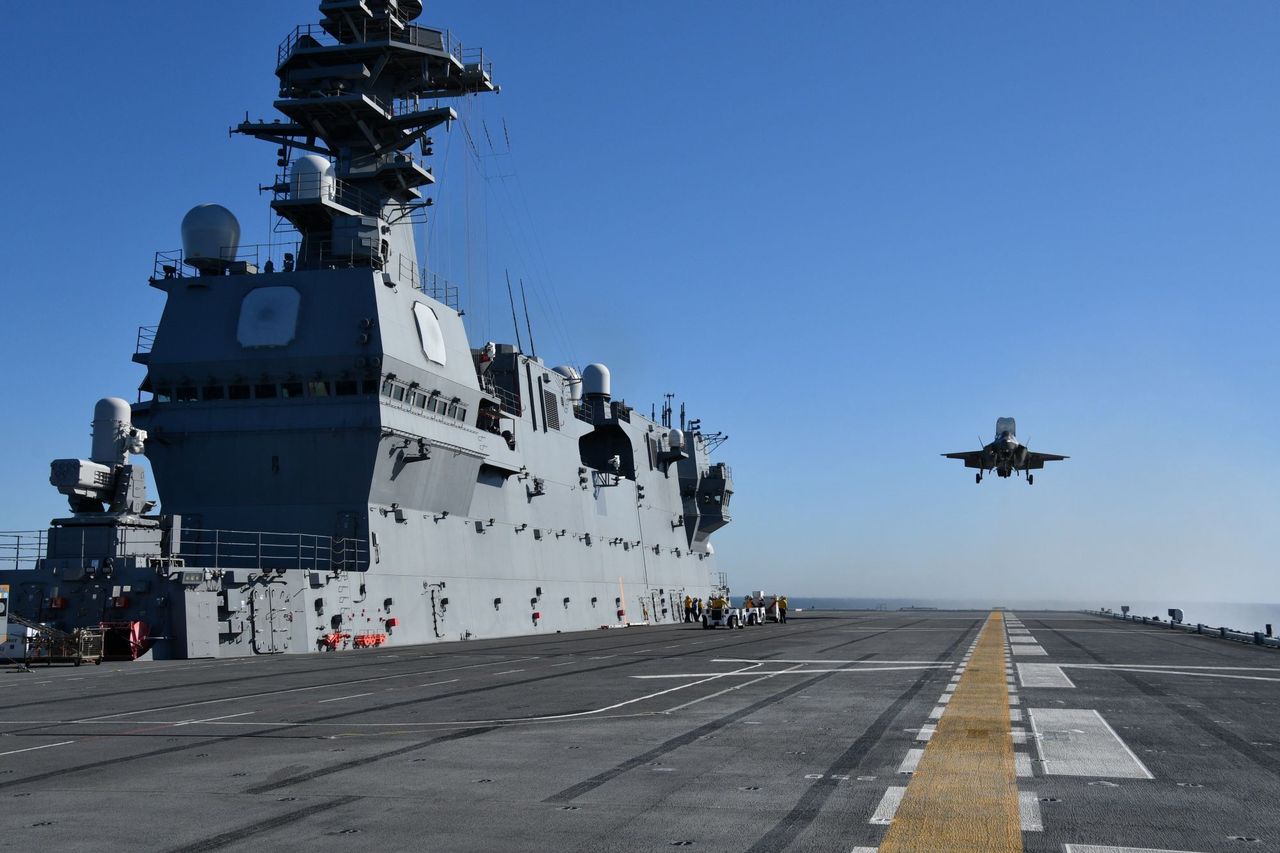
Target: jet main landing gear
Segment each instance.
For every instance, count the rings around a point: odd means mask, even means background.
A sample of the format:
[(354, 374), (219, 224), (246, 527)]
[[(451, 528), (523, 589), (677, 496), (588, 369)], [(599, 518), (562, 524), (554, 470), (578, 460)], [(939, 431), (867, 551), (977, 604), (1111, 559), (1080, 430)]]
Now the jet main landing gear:
[(982, 472), (978, 472), (975, 476), (975, 483), (980, 484), (983, 478)]
[(1033, 474), (1029, 473), (1027, 475), (1027, 481), (1028, 485), (1032, 485), (1034, 480)]

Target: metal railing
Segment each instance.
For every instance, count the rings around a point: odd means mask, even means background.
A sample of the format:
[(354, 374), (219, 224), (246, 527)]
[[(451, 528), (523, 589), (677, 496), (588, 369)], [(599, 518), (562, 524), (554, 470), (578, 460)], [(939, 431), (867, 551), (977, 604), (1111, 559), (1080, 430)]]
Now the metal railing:
[(1243, 631), (1231, 628), (1210, 626), (1202, 623), (1188, 623), (1162, 620), (1158, 617), (1146, 617), (1133, 614), (1116, 613), (1110, 610), (1084, 610), (1089, 614), (1123, 620), (1146, 625), (1151, 625), (1184, 632), (1216, 637), (1229, 640), (1276, 648), (1280, 648), (1280, 638), (1261, 631)]
[(153, 348), (158, 328), (157, 324), (150, 326), (139, 326), (135, 346), (135, 355), (141, 355), (150, 353)]
[(421, 279), (421, 288), (422, 292), (456, 311), (460, 311), (460, 287), (435, 273), (422, 272)]
[(238, 569), (281, 572), (295, 570), (327, 572), (337, 570), (352, 571), (361, 570), (368, 565), (369, 548), (363, 540), (309, 534), (184, 528), (181, 547), (177, 556), (189, 568)]
[(30, 570), (36, 568), (38, 561), (45, 556), (47, 541), (47, 530), (36, 531), (14, 531), (0, 532), (0, 571), (15, 570)]
[(438, 51), (451, 57), (461, 66), (471, 66), (488, 74), (491, 70), (491, 63), (485, 62), (482, 48), (467, 49), (449, 30), (412, 25), (399, 32), (390, 30), (384, 21), (362, 21), (357, 27), (343, 22), (339, 27), (339, 37), (335, 37), (319, 24), (299, 25), (280, 42), (277, 51), (277, 67), (283, 65), (297, 50), (315, 47), (331, 47), (346, 43), (364, 43), (395, 42)]

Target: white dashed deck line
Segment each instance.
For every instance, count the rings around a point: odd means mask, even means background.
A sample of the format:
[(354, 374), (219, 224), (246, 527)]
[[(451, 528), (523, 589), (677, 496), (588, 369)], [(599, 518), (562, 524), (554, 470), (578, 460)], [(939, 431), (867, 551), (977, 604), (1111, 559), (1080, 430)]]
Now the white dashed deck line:
[(1044, 830), (1040, 809), (1039, 798), (1035, 792), (1019, 792), (1019, 811), (1022, 831), (1040, 832)]
[(878, 853), (878, 848), (874, 847), (868, 847), (858, 846), (860, 847), (854, 847), (849, 853)]
[(954, 694), (950, 692), (944, 692), (937, 701), (941, 705), (945, 705), (949, 703)]
[(1154, 779), (1153, 775), (1096, 710), (1088, 709), (1028, 709), (1043, 770), (1048, 775), (1084, 776), (1098, 778), (1123, 778)]
[(920, 728), (917, 734), (916, 740), (925, 742), (929, 741), (936, 732), (936, 726), (932, 724), (926, 724)]
[(883, 796), (869, 822), (875, 825), (887, 825), (891, 823), (902, 800), (906, 790), (906, 786), (892, 786), (887, 788)]
[(0, 752), (0, 756), (6, 756), (57, 747), (72, 744), (77, 741), (72, 740), (67, 741), (42, 745), (4, 752)]
[(1027, 733), (1024, 728), (1017, 726), (1011, 726), (1011, 736), (1013, 744), (1025, 744), (1027, 741)]
[(1018, 645), (1035, 644), (1039, 643), (1033, 636), (1028, 635), (1026, 636), (1014, 636), (1009, 638), (1010, 645), (1016, 648)]
[(1088, 845), (1072, 844), (1064, 844), (1063, 849), (1064, 853), (1195, 853), (1195, 851), (1187, 851), (1146, 848)]
[(1011, 722), (1021, 722), (1023, 718), (1022, 711), (1017, 709), (1011, 709), (1009, 712)]
[(1033, 777), (1032, 763), (1030, 757), (1027, 753), (1019, 752), (1015, 752), (1015, 772), (1017, 777), (1024, 778), (1029, 778)]
[(1014, 647), (1013, 652), (1015, 656), (1047, 656), (1047, 652), (1040, 645), (1019, 645)]
[(931, 720), (937, 720), (941, 718), (946, 709), (944, 705), (938, 705), (933, 708), (930, 713), (928, 718)]
[(917, 748), (915, 749), (909, 749), (906, 756), (898, 768), (898, 772), (903, 774), (914, 773), (925, 750)]
[(1017, 668), (1019, 678), (1023, 687), (1048, 688), (1075, 688), (1074, 684), (1065, 674), (1061, 666), (1056, 664), (1042, 664), (1018, 663)]
[(1103, 847), (1097, 844), (1063, 844), (1061, 853), (1196, 853), (1196, 850), (1172, 850), (1158, 849), (1151, 847)]
[(1009, 705), (1014, 706), (1020, 704), (1021, 700), (1019, 696), (1015, 694), (1011, 694), (1009, 697)]

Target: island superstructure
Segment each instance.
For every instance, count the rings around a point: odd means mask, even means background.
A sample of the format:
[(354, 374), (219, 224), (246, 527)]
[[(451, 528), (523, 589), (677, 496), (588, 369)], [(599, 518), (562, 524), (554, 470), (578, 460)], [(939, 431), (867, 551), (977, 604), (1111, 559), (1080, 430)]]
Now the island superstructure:
[[(104, 624), (124, 627), (157, 656), (186, 657), (274, 653), (546, 632), (682, 619), (684, 596), (704, 597), (723, 584), (709, 537), (731, 520), (732, 472), (709, 456), (721, 440), (664, 406), (661, 418), (646, 418), (614, 394), (604, 365), (550, 367), (517, 345), (468, 341), (455, 291), (421, 268), (414, 227), (430, 209), (432, 137), (458, 118), (452, 102), (497, 91), (489, 61), (446, 31), (415, 24), (422, 4), (404, 0), (323, 0), (320, 23), (298, 27), (279, 44), (279, 119), (242, 121), (232, 131), (275, 145), (281, 172), (268, 187), (273, 211), (295, 234), (272, 246), (241, 246), (239, 222), (219, 205), (198, 205), (182, 222), (183, 250), (157, 253), (150, 284), (167, 294), (160, 325), (140, 331), (135, 361), (147, 369), (136, 404), (108, 397), (95, 409), (93, 458), (57, 460), (50, 479), (71, 501), (72, 516), (54, 521), (42, 559), (29, 570), (4, 572), (15, 613), (65, 630)], [(142, 470), (128, 460), (144, 451), (164, 503), (154, 516)]]

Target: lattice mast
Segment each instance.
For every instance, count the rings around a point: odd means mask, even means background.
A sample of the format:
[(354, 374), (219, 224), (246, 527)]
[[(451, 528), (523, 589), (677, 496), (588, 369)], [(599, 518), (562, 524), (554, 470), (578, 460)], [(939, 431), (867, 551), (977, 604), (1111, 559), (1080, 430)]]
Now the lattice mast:
[(300, 270), (343, 266), (370, 266), (406, 284), (420, 285), (412, 225), (432, 202), (422, 191), (435, 181), (430, 168), (421, 161), (432, 154), (430, 131), (457, 118), (454, 108), (440, 105), (440, 100), (497, 90), (482, 50), (465, 48), (449, 31), (415, 25), (423, 5), (417, 0), (321, 0), (321, 23), (299, 26), (279, 45), (276, 73), (280, 81), (280, 98), (273, 103), (288, 121), (245, 121), (231, 130), (277, 144), (282, 175), (268, 189), (274, 193), (272, 208), (301, 234), (300, 256), (292, 261)]

